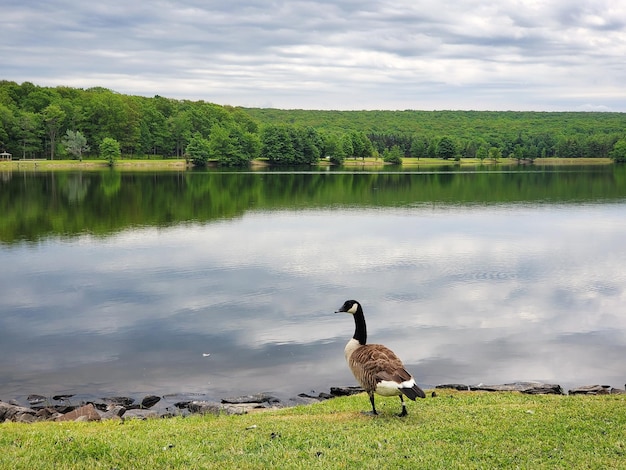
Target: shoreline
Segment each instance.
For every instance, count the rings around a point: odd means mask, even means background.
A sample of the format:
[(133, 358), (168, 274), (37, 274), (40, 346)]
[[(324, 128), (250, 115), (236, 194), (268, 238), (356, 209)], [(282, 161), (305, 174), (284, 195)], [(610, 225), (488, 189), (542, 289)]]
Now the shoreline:
[[(127, 396), (112, 396), (99, 398), (95, 395), (69, 393), (50, 396), (31, 394), (26, 398), (27, 404), (15, 399), (5, 402), (0, 397), (0, 423), (4, 421), (15, 421), (29, 423), (40, 421), (96, 421), (108, 419), (127, 419), (167, 418), (195, 414), (225, 414), (238, 415), (262, 411), (274, 410), (318, 403), (333, 398), (358, 394), (365, 391), (359, 386), (330, 387), (329, 393), (321, 392), (301, 393), (293, 397), (282, 399), (271, 393), (266, 392), (215, 399), (206, 394), (192, 393), (177, 393), (160, 396), (156, 395), (147, 395), (142, 398)], [(480, 392), (484, 393), (511, 392), (534, 395), (603, 395), (626, 394), (626, 389), (615, 388), (610, 385), (584, 385), (565, 391), (560, 385), (537, 382), (515, 382), (506, 384), (486, 385), (482, 384), (472, 385), (453, 383), (443, 384), (424, 388), (429, 392), (426, 398), (437, 398), (437, 391), (452, 390), (459, 392)]]
[[(459, 161), (424, 158), (420, 159), (405, 157), (399, 168), (413, 168), (417, 166), (431, 167), (438, 166), (466, 166), (482, 166), (489, 167), (507, 165), (513, 165), (533, 167), (554, 166), (601, 165), (609, 165), (614, 164), (613, 160), (606, 158), (557, 158), (553, 157), (533, 160), (534, 162), (519, 162), (514, 159), (504, 158), (496, 162), (486, 160), (481, 162), (477, 159), (463, 159)], [(39, 171), (62, 170), (105, 170), (111, 168), (106, 160), (86, 159), (81, 161), (71, 160), (23, 159), (19, 160), (0, 161), (0, 171), (13, 171), (32, 170)], [(114, 169), (124, 171), (156, 170), (161, 171), (188, 171), (193, 168), (184, 158), (172, 159), (118, 159), (113, 166)], [(352, 159), (346, 159), (340, 167), (352, 168), (375, 167), (383, 167), (389, 165), (380, 159), (369, 158), (364, 160)], [(266, 168), (270, 166), (268, 162), (261, 160), (252, 160), (248, 168), (252, 170)], [(326, 167), (335, 165), (321, 159), (316, 166)], [(214, 168), (215, 164), (208, 167)]]

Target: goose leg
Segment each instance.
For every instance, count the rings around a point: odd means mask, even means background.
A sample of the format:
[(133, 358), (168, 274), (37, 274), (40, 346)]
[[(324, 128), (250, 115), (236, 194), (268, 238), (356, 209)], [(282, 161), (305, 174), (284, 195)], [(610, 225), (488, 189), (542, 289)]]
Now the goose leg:
[(378, 414), (375, 408), (374, 392), (368, 392), (368, 393), (372, 407), (372, 411), (371, 412), (367, 412), (366, 414), (377, 415), (379, 415)]
[(407, 416), (408, 414), (406, 407), (405, 402), (402, 395), (401, 394), (399, 398), (400, 398), (402, 406), (402, 410), (400, 414), (397, 416), (402, 417)]

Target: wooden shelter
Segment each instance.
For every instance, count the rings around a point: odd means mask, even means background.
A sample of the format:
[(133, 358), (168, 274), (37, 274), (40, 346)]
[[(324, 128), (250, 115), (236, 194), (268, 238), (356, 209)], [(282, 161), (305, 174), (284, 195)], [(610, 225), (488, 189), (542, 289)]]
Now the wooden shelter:
[(0, 153), (0, 160), (12, 160), (12, 154), (9, 153), (5, 151), (4, 151)]

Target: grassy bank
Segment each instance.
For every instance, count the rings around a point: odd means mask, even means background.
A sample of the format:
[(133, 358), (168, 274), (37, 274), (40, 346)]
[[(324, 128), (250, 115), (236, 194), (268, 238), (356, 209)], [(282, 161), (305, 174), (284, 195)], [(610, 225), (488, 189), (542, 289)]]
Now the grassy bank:
[[(12, 161), (0, 161), (0, 171), (23, 170), (33, 171), (72, 170), (78, 169), (91, 170), (105, 169), (109, 167), (108, 163), (103, 160), (16, 160)], [(165, 171), (169, 170), (182, 171), (188, 167), (184, 159), (151, 160), (143, 159), (120, 159), (115, 164), (115, 168), (119, 170), (152, 170)], [(518, 161), (511, 159), (501, 159), (496, 163), (486, 160), (482, 162), (477, 159), (463, 159), (459, 162), (453, 161), (445, 161), (433, 158), (404, 158), (400, 168), (410, 169), (416, 167), (450, 165), (472, 166), (515, 165)], [(573, 159), (553, 158), (535, 159), (534, 166), (561, 165), (604, 165), (613, 163), (611, 159), (605, 158), (579, 158)], [(368, 158), (364, 159), (345, 159), (343, 166), (347, 168), (368, 166), (374, 169), (386, 165), (381, 159)], [(253, 161), (251, 166), (255, 168), (267, 166), (265, 161)], [(327, 161), (320, 161), (320, 165), (329, 165)]]
[[(109, 168), (109, 164), (104, 160), (85, 160), (81, 161), (75, 160), (30, 160), (17, 160), (0, 162), (0, 171), (5, 170), (35, 170), (40, 171), (63, 170), (74, 170), (79, 169), (92, 170), (105, 169)], [(186, 163), (184, 159), (151, 160), (141, 159), (126, 159), (115, 162), (115, 169), (150, 170), (175, 170), (179, 171), (186, 169)]]
[(28, 469), (117, 468), (160, 468), (177, 469), (200, 468), (555, 468), (626, 468), (626, 395), (584, 396), (524, 395), (517, 393), (481, 393), (438, 391), (439, 396), (409, 404), (409, 417), (401, 418), (394, 416), (400, 409), (398, 399), (378, 399), (380, 417), (363, 416), (360, 411), (370, 408), (366, 395), (336, 399), (315, 405), (237, 416), (198, 416), (161, 420), (83, 423), (45, 423), (27, 424), (5, 423), (0, 426), (0, 468)]
[[(427, 166), (439, 166), (444, 165), (455, 166), (459, 165), (464, 166), (478, 166), (517, 165), (518, 163), (516, 159), (504, 158), (500, 159), (496, 162), (489, 160), (480, 161), (479, 159), (461, 159), (460, 161), (450, 160), (445, 161), (437, 158), (416, 158), (404, 157), (402, 161), (402, 167)], [(544, 158), (534, 160), (532, 165), (539, 166), (581, 165), (604, 165), (613, 163), (612, 159), (606, 158)], [(344, 166), (385, 165), (382, 159), (366, 158), (365, 160), (357, 159), (346, 159), (343, 164)], [(529, 165), (528, 162), (522, 162), (521, 165)]]

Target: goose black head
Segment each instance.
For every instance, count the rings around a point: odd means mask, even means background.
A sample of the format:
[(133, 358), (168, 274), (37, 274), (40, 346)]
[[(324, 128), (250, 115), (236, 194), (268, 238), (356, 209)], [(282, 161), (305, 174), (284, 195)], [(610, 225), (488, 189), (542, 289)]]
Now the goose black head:
[(360, 304), (355, 300), (347, 300), (338, 311), (334, 312), (337, 313), (344, 312), (354, 314), (359, 310), (360, 306)]

